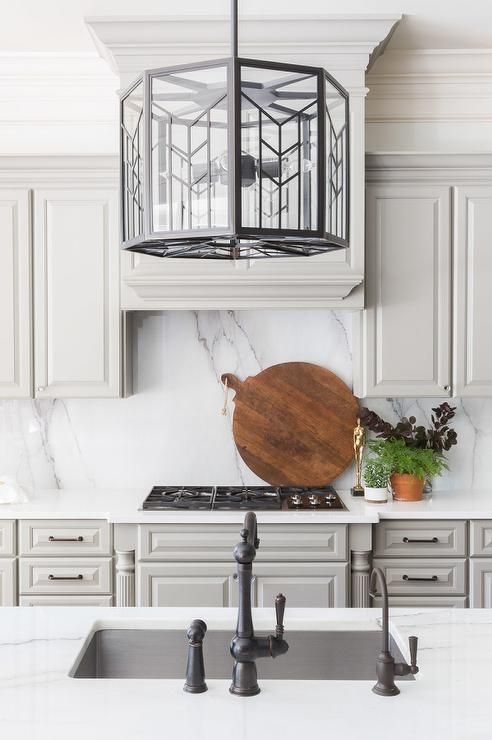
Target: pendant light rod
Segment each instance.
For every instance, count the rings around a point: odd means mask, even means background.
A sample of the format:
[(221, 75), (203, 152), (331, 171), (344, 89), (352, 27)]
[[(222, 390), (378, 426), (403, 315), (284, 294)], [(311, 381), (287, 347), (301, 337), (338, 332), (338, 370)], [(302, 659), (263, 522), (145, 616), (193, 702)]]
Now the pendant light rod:
[(231, 0), (231, 51), (233, 59), (238, 57), (238, 0)]

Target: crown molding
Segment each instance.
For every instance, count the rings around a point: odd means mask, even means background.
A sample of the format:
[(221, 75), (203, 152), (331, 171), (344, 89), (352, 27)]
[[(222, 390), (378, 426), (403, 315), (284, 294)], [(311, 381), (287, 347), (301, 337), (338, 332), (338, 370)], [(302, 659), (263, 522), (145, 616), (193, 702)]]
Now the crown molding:
[[(358, 15), (296, 15), (240, 17), (240, 54), (252, 58), (257, 56), (283, 61), (296, 59), (300, 63), (328, 66), (330, 70), (366, 70), (372, 54), (373, 61), (402, 16), (393, 14)], [(218, 58), (230, 55), (229, 34), (229, 17), (199, 15), (168, 17), (159, 16), (141, 17), (92, 17), (85, 20), (100, 55), (110, 64), (113, 71), (127, 78), (138, 73), (143, 69), (194, 60)]]
[(370, 123), (397, 122), (427, 122), (492, 121), (492, 49), (437, 49), (433, 50), (387, 50), (377, 61), (365, 79), (370, 90), (366, 102), (366, 121)]
[(428, 152), (370, 153), (366, 154), (366, 182), (370, 183), (385, 182), (414, 182), (419, 181), (453, 183), (457, 185), (464, 183), (492, 181), (492, 151), (485, 153), (436, 153)]

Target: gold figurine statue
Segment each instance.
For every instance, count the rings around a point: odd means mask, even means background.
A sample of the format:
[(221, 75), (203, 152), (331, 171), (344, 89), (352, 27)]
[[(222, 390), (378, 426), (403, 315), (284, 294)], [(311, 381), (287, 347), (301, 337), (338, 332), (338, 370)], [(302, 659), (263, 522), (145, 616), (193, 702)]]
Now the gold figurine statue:
[(360, 422), (360, 418), (357, 418), (357, 425), (354, 429), (353, 434), (353, 444), (355, 464), (355, 483), (351, 490), (353, 496), (364, 496), (364, 490), (361, 479), (362, 475), (362, 461), (363, 451), (365, 444), (365, 431)]

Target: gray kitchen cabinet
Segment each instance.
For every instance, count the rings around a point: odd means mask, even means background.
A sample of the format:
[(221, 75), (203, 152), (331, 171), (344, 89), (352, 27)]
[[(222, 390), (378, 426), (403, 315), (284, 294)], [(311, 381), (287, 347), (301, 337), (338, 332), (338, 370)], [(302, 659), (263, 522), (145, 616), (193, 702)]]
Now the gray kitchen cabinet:
[(354, 346), (355, 356), (354, 393), (360, 397), (417, 396), (445, 397), (450, 395), (451, 373), (451, 256), (450, 223), (451, 187), (418, 183), (401, 185), (389, 184), (371, 184), (367, 187), (366, 206), (366, 308), (360, 320), (359, 333), (357, 322)]
[(374, 537), (374, 555), (379, 558), (406, 557), (466, 557), (466, 522), (457, 520), (425, 521), (389, 520), (380, 522), (375, 528)]
[(473, 608), (492, 608), (492, 520), (474, 520), (470, 522), (470, 553), (469, 568), (470, 590), (470, 606)]
[[(138, 526), (136, 577), (137, 606), (236, 606), (238, 601), (236, 566), (232, 551), (239, 539), (240, 525), (216, 523), (201, 523), (179, 524), (143, 524)], [(254, 606), (272, 606), (277, 593), (284, 592), (291, 607), (344, 607), (349, 604), (348, 589), (348, 526), (344, 524), (277, 524), (261, 523), (259, 529), (261, 543), (253, 567), (252, 602)]]
[[(382, 569), (387, 579), (390, 601), (393, 606), (423, 607), (427, 606), (456, 607), (465, 608), (468, 604), (468, 572), (467, 559), (468, 553), (467, 522), (460, 520), (384, 520), (373, 526), (374, 557), (373, 565)], [(381, 605), (379, 599), (372, 599), (373, 606)]]
[(253, 604), (258, 607), (271, 607), (274, 603), (276, 595), (282, 592), (287, 598), (287, 605), (292, 608), (298, 607), (317, 608), (342, 608), (348, 605), (348, 563), (327, 564), (323, 563), (299, 564), (290, 563), (278, 565), (274, 564), (255, 564), (255, 579), (253, 585)]
[[(210, 606), (217, 607), (238, 606), (238, 590), (235, 563), (190, 563), (151, 563), (139, 564), (137, 568), (137, 606)], [(252, 588), (252, 606), (273, 606), (276, 595), (281, 592), (287, 596), (289, 607), (343, 607), (347, 605), (348, 563), (325, 564), (321, 563), (259, 563), (255, 561)]]
[(0, 558), (0, 606), (12, 606), (16, 605), (16, 563), (15, 559), (5, 558)]
[(470, 556), (488, 557), (492, 557), (492, 520), (474, 520), (470, 522)]
[(1, 188), (0, 193), (0, 370), (0, 398), (29, 398), (32, 394), (31, 365), (32, 360), (31, 339), (31, 257), (30, 234), (30, 194), (28, 189)]
[(457, 230), (454, 251), (454, 277), (455, 299), (454, 306), (455, 394), (462, 397), (486, 397), (492, 395), (492, 346), (490, 340), (490, 290), (492, 270), (492, 252), (491, 245), (492, 223), (492, 175), (487, 185), (466, 185), (457, 188), (455, 202), (457, 221)]
[[(158, 524), (140, 525), (138, 532), (138, 559), (148, 561), (231, 561), (233, 549), (239, 539), (239, 528), (237, 524)], [(348, 556), (347, 549), (347, 524), (288, 524), (284, 525), (261, 523), (261, 544), (254, 563), (265, 561), (273, 562), (284, 561), (321, 561), (346, 560)]]
[(488, 397), (492, 395), (492, 348), (489, 338), (490, 276), (492, 272), (492, 251), (490, 247), (490, 234), (492, 230), (492, 158), (481, 155), (374, 154), (366, 158), (366, 310), (354, 319), (354, 392), (358, 397), (419, 396), (444, 397), (450, 395), (462, 397)]
[(13, 606), (17, 604), (16, 596), (17, 598), (16, 573), (17, 573), (15, 556), (16, 554), (16, 533), (14, 520), (4, 520), (0, 522), (0, 606)]
[(199, 606), (216, 607), (226, 607), (235, 605), (234, 565), (225, 563), (146, 563), (137, 565), (136, 581), (137, 585), (137, 606), (168, 607)]
[(112, 556), (112, 527), (107, 521), (84, 519), (25, 519), (18, 522), (19, 542), (18, 546), (19, 596), (19, 605), (49, 605), (110, 604), (112, 600), (113, 565)]
[(492, 608), (492, 558), (470, 558), (470, 608)]
[(124, 367), (121, 337), (120, 288), (118, 220), (118, 183), (113, 161), (103, 156), (45, 158), (33, 156), (9, 158), (0, 169), (0, 360), (0, 398), (119, 397)]
[(376, 559), (372, 562), (374, 566), (382, 569), (387, 581), (389, 595), (432, 595), (436, 596), (440, 594), (447, 596), (466, 594), (467, 579), (465, 566), (466, 561), (462, 559), (427, 558), (403, 559)]

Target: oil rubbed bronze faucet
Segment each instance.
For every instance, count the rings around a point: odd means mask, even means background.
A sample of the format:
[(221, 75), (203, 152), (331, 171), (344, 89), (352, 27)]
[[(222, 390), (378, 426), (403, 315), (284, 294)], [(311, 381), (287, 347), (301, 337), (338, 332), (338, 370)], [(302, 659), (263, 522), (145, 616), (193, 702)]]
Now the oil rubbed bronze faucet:
[(374, 568), (371, 574), (370, 585), (370, 594), (373, 598), (378, 595), (376, 591), (376, 580), (379, 584), (379, 588), (382, 599), (382, 649), (377, 661), (376, 671), (377, 675), (377, 682), (371, 691), (382, 696), (397, 696), (400, 692), (394, 681), (395, 676), (403, 676), (418, 673), (419, 669), (416, 663), (418, 639), (415, 635), (409, 637), (409, 648), (411, 661), (410, 665), (403, 663), (395, 663), (389, 648), (388, 590), (385, 577), (381, 568)]
[(257, 680), (256, 659), (262, 657), (274, 657), (286, 653), (289, 647), (287, 642), (283, 638), (283, 621), (286, 598), (281, 594), (277, 595), (275, 602), (277, 624), (275, 634), (264, 637), (256, 637), (254, 633), (251, 604), (252, 564), (259, 546), (259, 540), (257, 536), (257, 521), (255, 513), (251, 511), (245, 515), (243, 527), (240, 533), (241, 540), (234, 549), (234, 557), (237, 563), (237, 570), (239, 590), (239, 603), (236, 633), (231, 643), (230, 651), (235, 661), (230, 689), (231, 693), (240, 696), (253, 696), (260, 692)]

